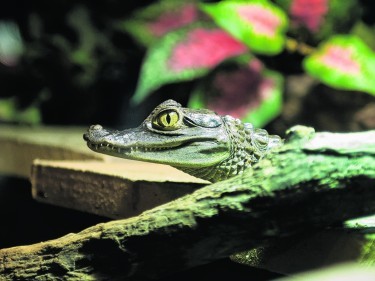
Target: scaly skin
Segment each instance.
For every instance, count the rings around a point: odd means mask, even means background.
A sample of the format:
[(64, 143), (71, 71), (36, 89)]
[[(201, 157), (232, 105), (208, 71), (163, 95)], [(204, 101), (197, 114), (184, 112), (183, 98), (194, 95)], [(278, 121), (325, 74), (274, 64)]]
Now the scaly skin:
[(252, 125), (241, 121), (230, 116), (220, 116), (212, 111), (204, 109), (199, 110), (184, 108), (178, 103), (172, 100), (167, 100), (155, 108), (152, 112), (138, 128), (121, 131), (104, 129), (99, 125), (92, 125), (84, 136), (89, 148), (97, 152), (123, 158), (171, 165), (194, 176), (214, 182), (226, 179), (241, 173), (255, 163), (273, 148), (282, 145), (281, 137), (274, 135), (269, 135), (264, 129), (254, 129)]

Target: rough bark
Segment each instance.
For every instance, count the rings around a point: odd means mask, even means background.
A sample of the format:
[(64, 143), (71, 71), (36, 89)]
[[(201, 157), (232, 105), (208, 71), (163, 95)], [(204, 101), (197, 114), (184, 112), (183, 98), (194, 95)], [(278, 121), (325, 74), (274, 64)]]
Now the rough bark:
[(289, 131), (289, 142), (279, 150), (262, 160), (256, 167), (237, 177), (204, 187), (191, 194), (143, 213), (137, 217), (100, 224), (76, 234), (70, 234), (61, 238), (33, 245), (0, 250), (0, 280), (142, 280), (159, 277), (174, 271), (178, 271), (215, 260), (249, 248), (263, 245), (278, 238), (287, 236), (322, 227), (354, 217), (375, 213), (375, 131), (350, 134), (337, 134), (321, 133), (314, 135), (305, 126)]

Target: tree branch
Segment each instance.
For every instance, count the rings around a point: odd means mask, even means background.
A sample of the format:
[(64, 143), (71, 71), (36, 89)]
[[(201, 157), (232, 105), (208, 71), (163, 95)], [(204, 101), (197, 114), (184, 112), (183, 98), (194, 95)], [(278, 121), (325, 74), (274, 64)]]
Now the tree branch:
[(204, 187), (191, 194), (143, 213), (136, 217), (96, 225), (76, 234), (70, 234), (61, 238), (33, 245), (0, 250), (0, 280), (125, 280), (143, 280), (147, 278), (156, 278), (172, 272), (185, 269), (221, 258), (246, 249), (263, 245), (278, 238), (293, 235), (309, 229), (322, 227), (351, 218), (375, 213), (375, 131), (347, 134), (313, 133), (307, 127), (296, 127), (289, 131), (287, 144), (264, 159), (258, 165), (237, 177)]

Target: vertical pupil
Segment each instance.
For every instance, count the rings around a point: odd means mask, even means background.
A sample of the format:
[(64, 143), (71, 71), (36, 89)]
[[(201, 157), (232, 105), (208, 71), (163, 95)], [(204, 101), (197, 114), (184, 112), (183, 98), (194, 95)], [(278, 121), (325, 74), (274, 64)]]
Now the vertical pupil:
[(171, 122), (171, 117), (169, 113), (168, 113), (166, 117), (166, 120), (169, 125)]

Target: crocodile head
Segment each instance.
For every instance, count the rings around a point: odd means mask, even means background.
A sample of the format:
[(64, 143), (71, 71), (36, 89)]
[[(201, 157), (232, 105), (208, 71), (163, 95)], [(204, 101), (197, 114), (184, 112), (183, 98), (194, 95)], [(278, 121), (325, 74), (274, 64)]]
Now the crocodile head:
[(139, 127), (120, 131), (106, 129), (99, 125), (92, 125), (84, 136), (89, 148), (97, 152), (123, 158), (166, 164), (173, 166), (195, 176), (214, 182), (222, 180), (238, 174), (256, 162), (271, 148), (280, 144), (282, 140), (277, 136), (269, 136), (265, 130), (253, 128), (251, 124), (244, 123), (230, 116), (221, 116), (212, 111), (204, 109), (193, 109), (185, 108), (173, 100), (167, 100), (155, 108)]
[(120, 131), (105, 129), (99, 125), (94, 125), (89, 128), (88, 132), (84, 134), (84, 138), (87, 142), (89, 148), (97, 152), (119, 157), (157, 163), (162, 163), (177, 167), (198, 168), (212, 166), (220, 162), (229, 157), (230, 153), (230, 145), (228, 136), (221, 117), (213, 112), (208, 110), (195, 110), (184, 108), (178, 103), (172, 100), (167, 100), (155, 108), (138, 128), (124, 130)]

